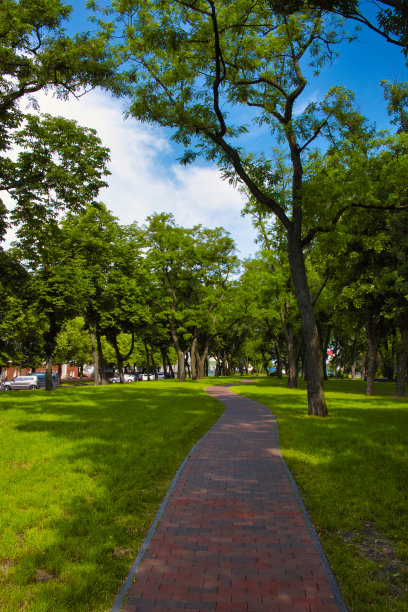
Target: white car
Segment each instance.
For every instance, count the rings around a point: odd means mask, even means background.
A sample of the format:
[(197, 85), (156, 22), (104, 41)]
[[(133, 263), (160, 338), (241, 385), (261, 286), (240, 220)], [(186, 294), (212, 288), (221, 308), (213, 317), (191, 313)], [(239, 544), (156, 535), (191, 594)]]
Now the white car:
[(2, 386), (2, 391), (20, 390), (24, 389), (35, 390), (39, 389), (40, 387), (37, 376), (33, 375), (23, 375), (21, 376), (15, 376), (12, 380), (4, 382)]
[[(127, 383), (134, 382), (138, 379), (137, 378), (135, 375), (131, 374), (124, 374), (124, 382)], [(120, 383), (120, 377), (118, 376), (116, 376), (109, 379), (108, 382), (111, 383), (115, 384), (116, 383)]]
[(144, 373), (143, 375), (142, 373), (140, 380), (146, 381), (151, 380), (155, 379), (154, 378), (154, 375), (149, 375)]

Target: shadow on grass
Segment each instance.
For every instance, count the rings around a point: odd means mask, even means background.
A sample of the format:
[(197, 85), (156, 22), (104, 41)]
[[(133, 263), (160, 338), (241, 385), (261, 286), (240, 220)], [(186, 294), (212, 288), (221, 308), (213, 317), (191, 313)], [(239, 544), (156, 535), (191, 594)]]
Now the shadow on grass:
[(59, 389), (51, 394), (40, 392), (33, 395), (21, 393), (6, 397), (8, 410), (0, 413), (5, 429), (4, 460), (8, 469), (1, 480), (8, 491), (7, 502), (3, 507), (8, 547), (0, 549), (0, 563), (7, 564), (7, 571), (0, 581), (0, 598), (4, 610), (15, 610), (22, 606), (33, 611), (108, 610), (179, 465), (194, 444), (222, 414), (223, 409), (219, 403), (205, 394), (199, 385), (180, 385), (171, 381), (109, 387)]
[(326, 418), (308, 417), (306, 390), (303, 384), (296, 390), (285, 389), (285, 381), (261, 379), (250, 387), (239, 388), (237, 392), (268, 406), (276, 418), (279, 431), (280, 444), (285, 460), (295, 479), (317, 530), (320, 534), (331, 564), (339, 580), (343, 592), (352, 610), (383, 612), (387, 610), (404, 611), (408, 608), (408, 576), (406, 571), (408, 556), (408, 488), (408, 401), (393, 397), (389, 394), (366, 397), (364, 381), (328, 381), (325, 392), (330, 415)]

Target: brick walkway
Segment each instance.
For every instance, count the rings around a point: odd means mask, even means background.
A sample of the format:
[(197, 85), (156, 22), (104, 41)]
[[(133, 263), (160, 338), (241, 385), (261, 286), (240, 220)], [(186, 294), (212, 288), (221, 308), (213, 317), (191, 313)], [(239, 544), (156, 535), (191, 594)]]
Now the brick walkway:
[(112, 612), (198, 612), (202, 611), (237, 612), (342, 612), (346, 609), (317, 539), (302, 508), (302, 503), (280, 455), (275, 421), (267, 407), (233, 393), (225, 387), (211, 387), (206, 390), (225, 404), (226, 410), (222, 418), (194, 449), (181, 471), (166, 503), (142, 560), (138, 559), (113, 607)]

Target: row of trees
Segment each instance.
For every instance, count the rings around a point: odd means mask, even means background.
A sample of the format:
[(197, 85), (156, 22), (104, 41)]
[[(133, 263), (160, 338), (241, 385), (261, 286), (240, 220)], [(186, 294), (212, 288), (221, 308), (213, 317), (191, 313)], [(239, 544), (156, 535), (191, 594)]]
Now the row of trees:
[[(316, 312), (326, 288), (349, 269), (350, 277), (343, 276), (337, 290), (358, 310), (371, 285), (352, 274), (353, 224), (361, 230), (359, 209), (370, 209), (367, 232), (377, 231), (375, 208), (383, 208), (384, 217), (404, 207), (406, 196), (402, 179), (405, 160), (406, 85), (384, 84), (392, 112), (397, 113), (400, 134), (394, 137), (376, 134), (355, 109), (353, 93), (339, 86), (329, 90), (319, 103), (310, 103), (300, 112), (302, 96), (307, 95), (310, 68), (317, 72), (332, 58), (336, 45), (349, 38), (339, 14), (363, 23), (406, 51), (406, 2), (379, 2), (377, 25), (362, 13), (359, 1), (261, 2), (172, 1), (113, 2), (101, 15), (98, 34), (67, 37), (61, 25), (71, 10), (55, 0), (36, 3), (8, 0), (2, 4), (2, 71), (0, 87), (1, 150), (6, 151), (15, 141), (22, 149), (17, 162), (1, 157), (1, 188), (7, 190), (17, 203), (11, 220), (18, 227), (16, 252), (2, 253), (8, 274), (5, 280), (5, 346), (9, 347), (10, 326), (6, 328), (8, 302), (24, 298), (12, 289), (26, 275), (33, 290), (32, 303), (39, 301), (46, 323), (44, 349), (49, 365), (63, 318), (80, 310), (93, 335), (95, 357), (102, 358), (101, 335), (105, 335), (115, 349), (118, 365), (123, 357), (118, 346), (118, 333), (135, 334), (135, 320), (145, 327), (154, 322), (157, 330), (168, 328), (182, 371), (187, 346), (201, 373), (203, 358), (217, 334), (215, 328), (223, 318), (217, 311), (225, 303), (237, 304), (237, 294), (231, 299), (226, 274), (231, 274), (235, 265), (231, 253), (213, 275), (207, 254), (187, 271), (178, 269), (169, 253), (178, 254), (178, 242), (188, 233), (161, 215), (151, 218), (146, 230), (116, 226), (101, 220), (99, 231), (105, 226), (112, 250), (106, 270), (99, 266), (97, 240), (85, 245), (91, 229), (80, 235), (77, 229), (93, 215), (110, 215), (95, 199), (106, 172), (107, 153), (93, 132), (61, 119), (23, 116), (17, 104), (21, 98), (45, 87), (54, 87), (59, 95), (77, 94), (98, 84), (129, 100), (129, 115), (174, 129), (176, 139), (185, 149), (182, 161), (190, 164), (199, 154), (219, 165), (225, 177), (248, 193), (248, 210), (258, 224), (272, 274), (277, 267), (284, 273), (287, 292), (295, 296), (296, 309), (289, 298), (277, 311), (285, 336), (291, 384), (295, 384), (295, 364), (301, 354), (308, 390), (309, 414), (327, 415), (323, 391), (322, 336)], [(404, 298), (395, 298), (395, 318), (373, 308), (366, 325), (372, 365), (378, 348), (377, 331), (390, 319), (403, 338), (402, 326), (395, 323), (404, 308)], [(266, 126), (286, 147), (272, 159), (252, 146), (247, 129)], [(201, 228), (193, 228), (193, 242), (209, 245), (228, 238), (220, 229), (216, 238)], [(336, 271), (335, 238), (326, 239), (329, 232), (347, 246), (347, 264)], [(374, 261), (379, 247), (359, 237), (356, 248), (366, 248), (367, 261)], [(290, 318), (295, 309), (302, 324), (300, 337)], [(165, 287), (168, 293), (165, 302), (148, 302)], [(242, 316), (231, 316), (225, 329), (226, 337)], [(109, 291), (99, 282), (102, 277), (113, 284)], [(128, 243), (137, 255), (128, 261)], [(324, 141), (323, 154), (311, 149)], [(197, 326), (196, 313), (208, 318)], [(6, 227), (6, 210), (2, 211), (2, 228)], [(149, 285), (150, 276), (163, 286)], [(276, 286), (270, 285), (266, 293), (274, 294)], [(236, 329), (232, 334), (236, 342), (241, 337)], [(246, 295), (241, 281), (237, 290)], [(151, 257), (151, 269), (143, 264)], [(174, 235), (175, 244), (166, 243)]]
[[(11, 360), (27, 366), (37, 366), (46, 355), (49, 372), (53, 363), (70, 362), (80, 366), (93, 361), (95, 368), (95, 383), (105, 382), (105, 365), (115, 365), (123, 379), (125, 365), (136, 364), (155, 368), (158, 362), (170, 370), (177, 360), (179, 380), (185, 380), (187, 354), (191, 360), (189, 367), (192, 378), (203, 378), (208, 354), (217, 357), (218, 371), (227, 374), (239, 367), (242, 372), (248, 363), (259, 364), (266, 373), (276, 363), (277, 375), (287, 372), (289, 387), (296, 388), (299, 371), (306, 375), (303, 332), (286, 255), (285, 236), (279, 225), (249, 201), (246, 210), (258, 230), (260, 251), (255, 257), (244, 262), (240, 271), (233, 241), (223, 229), (180, 228), (170, 214), (154, 214), (142, 228), (136, 225), (121, 226), (103, 204), (92, 202), (81, 211), (70, 211), (62, 218), (20, 220), (13, 248), (2, 252), (1, 352), (2, 366)], [(403, 210), (381, 212), (363, 209), (346, 211), (330, 234), (322, 234), (307, 252), (306, 266), (322, 356), (320, 366), (324, 377), (328, 347), (334, 351), (333, 363), (346, 372), (364, 371), (367, 376), (367, 393), (371, 395), (379, 359), (383, 375), (397, 378), (397, 394), (404, 395), (408, 352), (407, 309), (407, 212)], [(399, 175), (399, 163), (407, 164), (408, 151), (399, 135), (391, 139), (401, 147), (395, 170)], [(318, 174), (310, 167), (309, 187), (328, 176), (320, 158)], [(391, 170), (385, 169), (392, 182)], [(333, 167), (328, 156), (326, 164)]]

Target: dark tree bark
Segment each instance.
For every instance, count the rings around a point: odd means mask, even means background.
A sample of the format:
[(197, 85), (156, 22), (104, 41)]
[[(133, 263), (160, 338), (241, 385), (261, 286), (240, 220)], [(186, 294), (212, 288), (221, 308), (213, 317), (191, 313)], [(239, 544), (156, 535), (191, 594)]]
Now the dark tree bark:
[[(304, 364), (306, 375), (308, 402), (308, 415), (326, 416), (328, 412), (324, 395), (321, 345), (313, 309), (307, 278), (301, 242), (301, 209), (295, 206), (292, 221), (293, 225), (288, 234), (289, 260), (295, 296), (297, 300), (302, 324), (304, 347)], [(296, 187), (296, 180), (293, 185)]]
[(366, 395), (369, 396), (373, 395), (374, 389), (374, 380), (376, 369), (377, 356), (380, 339), (380, 329), (375, 330), (373, 314), (371, 312), (367, 322), (367, 337), (368, 351), (367, 376)]
[(103, 353), (101, 339), (101, 334), (98, 328), (96, 328), (96, 337), (98, 356), (99, 375), (100, 379), (100, 383), (103, 385), (107, 385), (106, 372), (105, 363)]
[(398, 354), (397, 359), (396, 393), (397, 397), (405, 397), (406, 377), (408, 358), (408, 321), (407, 319), (401, 327), (400, 325), (401, 339), (402, 347)]
[(191, 349), (191, 374), (192, 380), (197, 380), (197, 338), (195, 337), (192, 342)]

